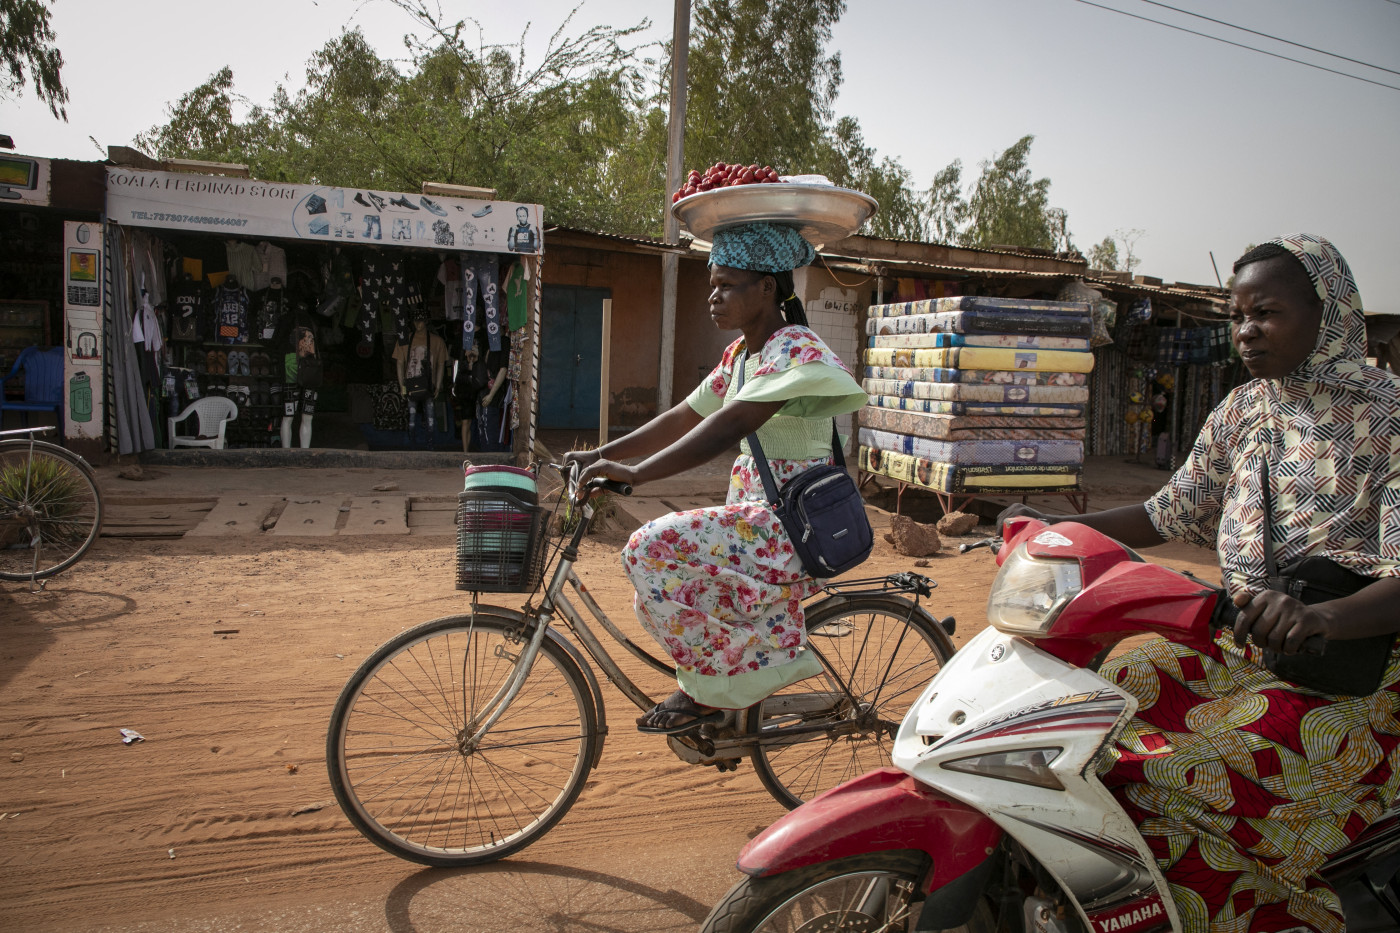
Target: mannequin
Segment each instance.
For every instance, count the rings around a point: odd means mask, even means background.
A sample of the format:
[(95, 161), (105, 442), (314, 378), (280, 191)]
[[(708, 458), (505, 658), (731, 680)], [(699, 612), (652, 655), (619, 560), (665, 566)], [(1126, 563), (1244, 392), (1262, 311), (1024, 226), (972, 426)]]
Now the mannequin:
[(491, 384), (490, 372), (481, 356), (480, 345), (474, 342), (467, 349), (464, 357), (456, 362), (451, 394), (456, 418), (460, 426), (462, 449), (464, 453), (470, 452), (472, 427), (476, 418), (478, 401)]
[(483, 451), (499, 451), (508, 449), (500, 440), (500, 434), (504, 413), (501, 405), (502, 393), (507, 381), (506, 355), (504, 351), (492, 351), (485, 356), (488, 373), (495, 370), (487, 389), (480, 397), (477, 409), (477, 449)]
[(410, 436), (416, 436), (418, 408), (421, 402), (425, 411), (427, 436), (430, 443), (435, 430), (435, 400), (440, 392), (447, 354), (446, 341), (429, 331), (425, 317), (419, 317), (415, 320), (413, 333), (407, 342), (398, 344), (393, 351), (400, 390), (408, 401), (408, 429)]
[[(285, 383), (279, 387), (283, 396), (284, 415), (280, 427), (281, 445), (284, 450), (291, 447), (294, 422), (299, 411), (301, 420), (299, 434), (300, 447), (309, 449), (312, 433), (312, 428), (319, 383), (319, 362), (316, 358), (314, 331), (309, 326), (299, 325), (291, 329), (292, 352), (285, 354)], [(304, 359), (312, 360), (317, 365), (301, 365)]]

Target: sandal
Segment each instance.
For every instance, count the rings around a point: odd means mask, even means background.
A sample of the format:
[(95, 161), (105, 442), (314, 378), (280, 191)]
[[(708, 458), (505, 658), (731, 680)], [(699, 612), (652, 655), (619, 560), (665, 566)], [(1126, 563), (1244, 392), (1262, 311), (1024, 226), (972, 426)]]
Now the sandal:
[[(721, 710), (713, 710), (708, 713), (701, 714), (685, 722), (667, 727), (637, 725), (637, 731), (641, 733), (671, 736), (682, 736), (698, 730), (704, 724), (723, 721), (725, 712)], [(673, 712), (681, 713), (683, 711), (677, 710)], [(659, 705), (652, 710), (659, 709)]]
[[(673, 736), (684, 735), (696, 731), (704, 724), (722, 721), (725, 717), (724, 710), (702, 707), (681, 690), (677, 691), (651, 708), (638, 719), (637, 729), (640, 733)], [(682, 722), (669, 725), (646, 725), (643, 721), (659, 713), (674, 716), (691, 717)]]

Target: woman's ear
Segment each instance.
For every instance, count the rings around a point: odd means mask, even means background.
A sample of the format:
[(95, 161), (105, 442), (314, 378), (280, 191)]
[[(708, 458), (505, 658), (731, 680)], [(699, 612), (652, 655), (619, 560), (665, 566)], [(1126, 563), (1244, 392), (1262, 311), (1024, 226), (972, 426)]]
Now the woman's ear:
[(776, 278), (771, 274), (764, 274), (760, 280), (761, 295), (766, 298), (773, 298), (776, 303), (781, 304), (781, 300), (778, 294), (778, 284)]

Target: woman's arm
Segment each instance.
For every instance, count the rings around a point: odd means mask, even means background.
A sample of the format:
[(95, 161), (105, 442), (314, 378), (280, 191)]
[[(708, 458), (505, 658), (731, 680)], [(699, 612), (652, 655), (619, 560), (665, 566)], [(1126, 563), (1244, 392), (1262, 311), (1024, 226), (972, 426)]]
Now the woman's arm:
[(1028, 515), (1051, 524), (1064, 521), (1073, 521), (1094, 529), (1132, 548), (1146, 548), (1164, 543), (1166, 539), (1159, 533), (1151, 521), (1144, 505), (1140, 504), (1080, 515), (1048, 516), (1022, 504), (1014, 504), (1001, 512), (997, 519), (998, 531), (1005, 519), (1019, 515)]
[(1347, 640), (1400, 632), (1400, 613), (1395, 610), (1400, 601), (1400, 578), (1383, 578), (1348, 597), (1307, 605), (1278, 591), (1268, 591), (1251, 596), (1245, 592), (1233, 598), (1241, 612), (1234, 628), (1237, 643), (1243, 645), (1250, 635), (1256, 644), (1286, 654), (1296, 654), (1307, 637), (1320, 634), (1329, 640)]
[[(766, 423), (782, 406), (784, 402), (747, 402), (731, 401), (712, 414), (700, 420), (680, 437), (633, 467), (607, 459), (598, 459), (586, 468), (580, 476), (580, 484), (599, 476), (636, 485), (667, 477), (708, 462), (736, 445), (740, 440)], [(599, 449), (612, 456), (618, 441)], [(663, 436), (659, 430), (653, 438)], [(668, 418), (675, 409), (662, 418)], [(691, 410), (696, 419), (700, 416)]]

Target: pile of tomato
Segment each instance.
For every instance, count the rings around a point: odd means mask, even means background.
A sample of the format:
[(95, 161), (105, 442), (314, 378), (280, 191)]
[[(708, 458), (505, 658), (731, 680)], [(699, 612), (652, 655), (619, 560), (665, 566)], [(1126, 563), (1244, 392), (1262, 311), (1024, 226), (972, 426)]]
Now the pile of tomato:
[(781, 183), (779, 173), (770, 166), (746, 165), (717, 162), (703, 173), (697, 170), (691, 170), (684, 185), (673, 193), (672, 203), (698, 192), (739, 185)]

